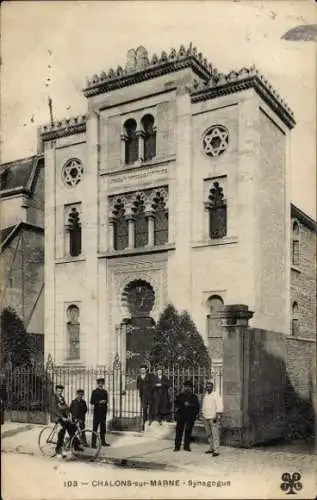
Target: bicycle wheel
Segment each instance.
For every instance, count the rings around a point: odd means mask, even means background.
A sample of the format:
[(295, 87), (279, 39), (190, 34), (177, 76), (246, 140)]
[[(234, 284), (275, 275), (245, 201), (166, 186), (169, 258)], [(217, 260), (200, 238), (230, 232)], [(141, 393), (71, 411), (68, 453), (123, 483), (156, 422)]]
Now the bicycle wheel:
[(45, 426), (40, 432), (38, 439), (38, 443), (40, 451), (41, 451), (42, 455), (51, 457), (55, 455), (56, 454), (55, 450), (57, 442), (57, 437), (56, 426), (53, 427), (49, 426)]
[[(76, 432), (71, 441), (70, 447), (72, 451), (73, 456), (79, 459), (91, 461), (95, 460), (98, 456), (100, 452), (101, 446), (101, 442), (99, 434), (89, 429), (86, 429), (81, 431)], [(81, 450), (76, 449), (78, 445), (78, 439), (79, 441)], [(95, 441), (96, 447), (92, 448), (92, 442)]]

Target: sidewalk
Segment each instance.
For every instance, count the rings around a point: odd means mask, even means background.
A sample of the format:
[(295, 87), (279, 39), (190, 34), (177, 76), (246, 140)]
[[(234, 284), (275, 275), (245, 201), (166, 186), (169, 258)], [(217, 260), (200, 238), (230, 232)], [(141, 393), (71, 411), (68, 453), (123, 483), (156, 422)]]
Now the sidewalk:
[[(129, 433), (112, 433), (107, 435), (107, 439), (112, 447), (102, 449), (97, 461), (101, 463), (111, 463), (119, 466), (144, 469), (167, 470), (187, 470), (192, 473), (197, 471), (208, 474), (212, 468), (213, 473), (219, 473), (224, 477), (236, 472), (243, 470), (260, 474), (269, 468), (283, 469), (283, 471), (300, 471), (315, 474), (315, 455), (307, 452), (301, 445), (294, 445), (256, 449), (241, 449), (229, 447), (221, 447), (219, 457), (213, 457), (204, 453), (208, 447), (204, 444), (198, 443), (192, 443), (192, 452), (181, 451), (177, 453), (173, 452), (173, 441), (155, 437), (154, 438), (147, 434)], [(8, 422), (1, 427), (1, 450), (5, 453), (17, 453), (35, 455), (40, 455), (38, 444), (38, 436), (42, 426), (35, 424), (23, 424)]]

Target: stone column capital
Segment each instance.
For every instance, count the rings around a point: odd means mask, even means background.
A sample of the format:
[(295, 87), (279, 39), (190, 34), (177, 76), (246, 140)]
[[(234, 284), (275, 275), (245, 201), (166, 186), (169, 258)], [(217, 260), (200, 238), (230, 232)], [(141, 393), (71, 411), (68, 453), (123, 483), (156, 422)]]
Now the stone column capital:
[(147, 209), (145, 212), (145, 217), (149, 218), (153, 218), (154, 220), (155, 216), (155, 211), (152, 209)]
[(138, 129), (136, 132), (136, 136), (138, 137), (142, 137), (142, 139), (145, 135), (145, 133), (142, 129)]
[(244, 305), (236, 304), (238, 305), (228, 305), (222, 306), (219, 312), (220, 314), (220, 318), (224, 321), (224, 325), (228, 325), (247, 326), (249, 321), (255, 313), (249, 310), (248, 306)]

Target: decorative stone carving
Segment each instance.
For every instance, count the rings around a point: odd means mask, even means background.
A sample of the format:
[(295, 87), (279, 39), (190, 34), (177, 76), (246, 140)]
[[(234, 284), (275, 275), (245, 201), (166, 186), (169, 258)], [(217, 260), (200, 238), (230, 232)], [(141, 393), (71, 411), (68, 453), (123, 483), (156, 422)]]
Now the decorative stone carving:
[(215, 125), (210, 128), (205, 134), (203, 140), (203, 147), (204, 151), (207, 156), (214, 157), (222, 155), (228, 148), (229, 144), (229, 132), (224, 126), (220, 125)]
[(136, 70), (140, 71), (141, 70), (145, 69), (149, 64), (148, 52), (147, 51), (143, 46), (141, 46), (136, 49)]
[(127, 53), (127, 57), (126, 68), (127, 73), (130, 73), (135, 71), (136, 69), (136, 51), (133, 49), (129, 49)]
[(69, 187), (73, 187), (77, 185), (82, 179), (84, 170), (81, 161), (75, 158), (74, 158), (67, 161), (62, 170), (62, 179), (65, 185)]

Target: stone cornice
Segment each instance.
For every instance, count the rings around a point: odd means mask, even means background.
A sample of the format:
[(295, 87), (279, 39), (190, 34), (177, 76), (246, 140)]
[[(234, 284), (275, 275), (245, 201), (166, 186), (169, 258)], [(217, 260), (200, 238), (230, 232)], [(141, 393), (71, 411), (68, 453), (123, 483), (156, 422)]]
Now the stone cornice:
[(211, 79), (213, 68), (198, 50), (190, 44), (187, 50), (182, 44), (178, 51), (172, 48), (168, 56), (163, 50), (159, 58), (155, 53), (150, 60), (145, 47), (140, 47), (134, 51), (134, 49), (129, 49), (130, 57), (134, 58), (132, 65), (128, 62), (124, 70), (120, 65), (116, 70), (111, 69), (108, 73), (103, 72), (99, 75), (94, 75), (91, 80), (87, 79), (87, 85), (83, 92), (86, 97), (89, 97), (108, 92), (138, 83), (167, 74), (187, 68), (191, 68), (197, 75), (205, 81)]
[(44, 125), (40, 129), (40, 133), (42, 140), (47, 141), (54, 140), (62, 137), (66, 137), (72, 135), (86, 132), (86, 126), (88, 117), (85, 113), (85, 115), (81, 115), (67, 119), (65, 119)]
[(258, 70), (253, 66), (250, 68), (242, 68), (239, 72), (232, 71), (226, 75), (222, 74), (215, 74), (208, 82), (196, 85), (191, 94), (191, 101), (194, 103), (234, 93), (253, 88), (261, 97), (275, 112), (283, 122), (291, 129), (296, 125), (294, 114), (286, 103)]

